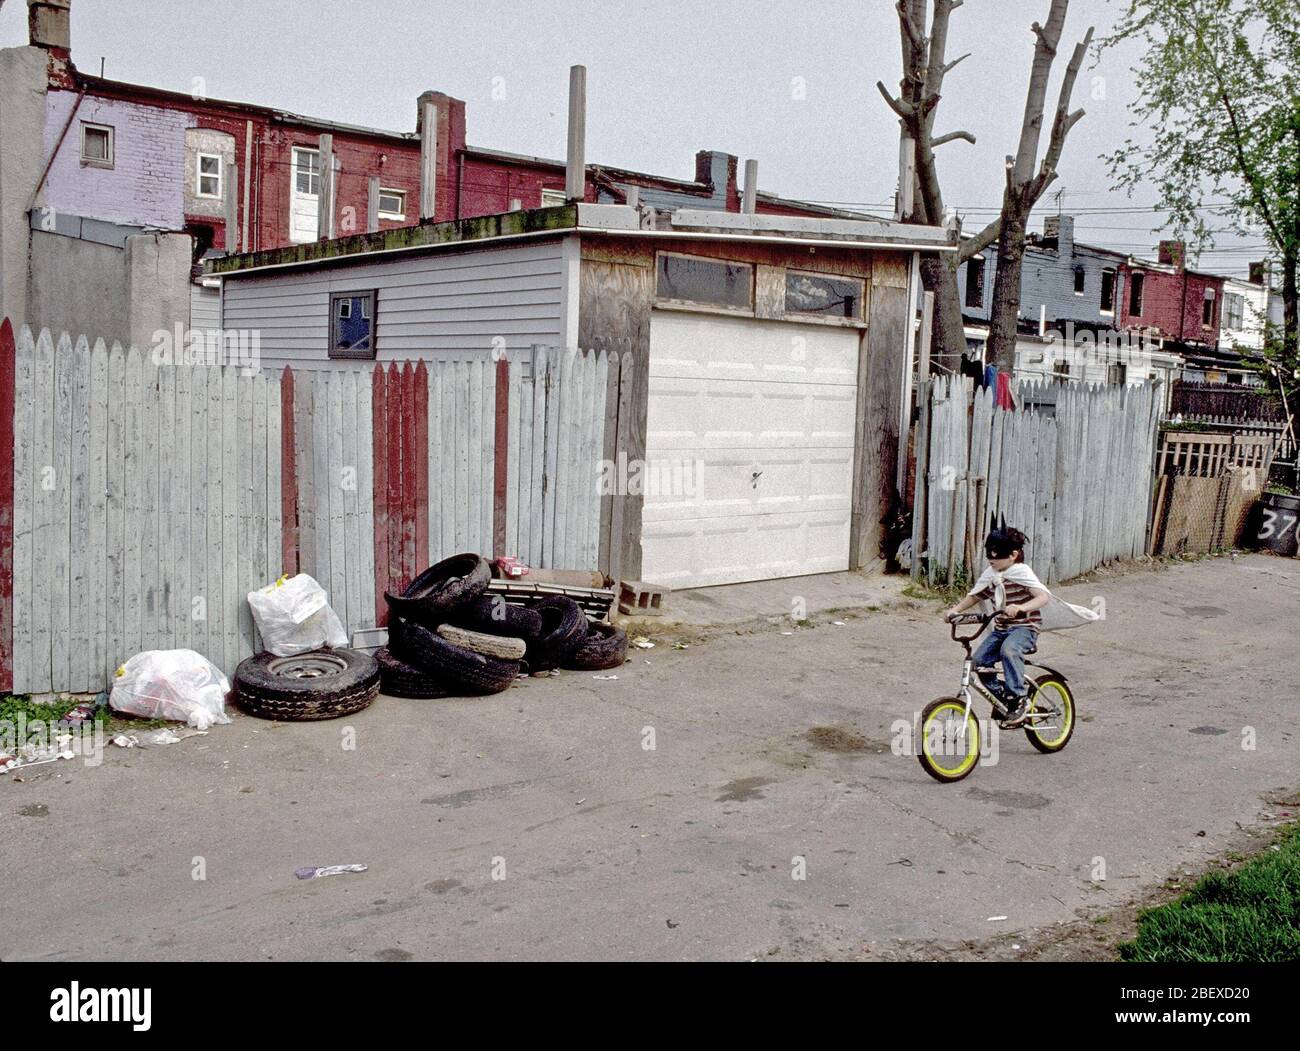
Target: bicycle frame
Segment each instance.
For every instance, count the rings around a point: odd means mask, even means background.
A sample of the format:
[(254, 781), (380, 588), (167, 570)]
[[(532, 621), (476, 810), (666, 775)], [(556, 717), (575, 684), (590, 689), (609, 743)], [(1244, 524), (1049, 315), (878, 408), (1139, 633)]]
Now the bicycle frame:
[[(984, 684), (974, 670), (972, 643), (982, 635), (997, 614), (961, 614), (950, 620), (952, 639), (963, 644), (966, 655), (963, 666), (961, 682), (956, 698), (964, 702), (964, 708), (960, 736), (964, 737), (966, 727), (968, 723), (975, 693), (981, 695), (990, 705), (996, 718), (1000, 720), (1010, 714), (1005, 706)], [(1055, 713), (1032, 711), (1026, 719), (1026, 725), (1040, 726), (1042, 720), (1053, 717)], [(969, 636), (958, 636), (957, 625), (963, 623), (979, 623), (979, 629)], [(1043, 668), (1064, 681), (1064, 676), (1045, 666), (1026, 659), (1026, 665)], [(1055, 726), (1042, 726), (1041, 729), (1055, 729)]]

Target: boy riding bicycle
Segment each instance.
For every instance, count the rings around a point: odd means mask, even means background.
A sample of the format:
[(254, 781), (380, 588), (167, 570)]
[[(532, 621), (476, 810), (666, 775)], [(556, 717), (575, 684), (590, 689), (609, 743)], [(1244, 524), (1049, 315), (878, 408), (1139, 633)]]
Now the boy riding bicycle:
[[(1002, 724), (1007, 730), (1023, 726), (1029, 714), (1029, 697), (1024, 671), (1024, 657), (1035, 652), (1042, 619), (1039, 610), (1053, 600), (1053, 596), (1024, 561), (1025, 535), (1018, 530), (1006, 527), (992, 530), (984, 543), (989, 564), (967, 596), (944, 614), (946, 620), (982, 602), (991, 603), (997, 611), (991, 632), (980, 645), (973, 658), (976, 671), (987, 688), (1002, 699), (1010, 711)], [(1003, 670), (1003, 684), (998, 684), (994, 666), (1000, 658)]]

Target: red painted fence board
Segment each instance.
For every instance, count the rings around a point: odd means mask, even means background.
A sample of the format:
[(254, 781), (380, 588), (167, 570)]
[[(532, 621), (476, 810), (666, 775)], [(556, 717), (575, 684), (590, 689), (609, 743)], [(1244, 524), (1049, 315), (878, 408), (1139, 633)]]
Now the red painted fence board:
[(416, 574), (425, 568), (429, 560), (429, 524), (428, 397), (428, 371), (422, 359), (417, 365), (414, 374), (414, 404), (413, 408), (415, 467), (415, 546)]
[(393, 363), (389, 367), (387, 374), (387, 412), (386, 431), (382, 438), (386, 444), (388, 484), (386, 518), (388, 529), (388, 588), (395, 593), (405, 586), (402, 563), (401, 478), (402, 456), (400, 428), (401, 422), (401, 377), (397, 364)]
[(13, 578), (14, 472), (15, 444), (14, 419), (16, 388), (16, 347), (12, 324), (6, 316), (0, 324), (0, 691), (9, 692), (13, 684)]
[(414, 405), (414, 370), (409, 360), (402, 367), (402, 401), (400, 418), (402, 455), (401, 509), (402, 565), (404, 582), (409, 582), (417, 575), (416, 558), (415, 494), (416, 488)]
[(387, 623), (387, 605), (383, 595), (389, 588), (388, 531), (387, 410), (385, 371), (381, 365), (372, 370), (372, 426), (374, 563), (376, 578), (376, 624), (384, 627)]

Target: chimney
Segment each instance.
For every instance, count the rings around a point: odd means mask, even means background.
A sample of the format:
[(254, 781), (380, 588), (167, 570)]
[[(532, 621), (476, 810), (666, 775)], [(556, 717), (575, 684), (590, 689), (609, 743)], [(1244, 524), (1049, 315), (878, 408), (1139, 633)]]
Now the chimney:
[(1161, 240), (1158, 246), (1158, 259), (1161, 264), (1173, 266), (1181, 272), (1185, 266), (1185, 244), (1178, 240)]
[(742, 196), (737, 177), (738, 173), (738, 157), (721, 151), (701, 150), (696, 153), (695, 182), (711, 187), (715, 201), (721, 201), (724, 211), (739, 212), (742, 207)]
[(1066, 215), (1050, 215), (1044, 218), (1044, 231), (1043, 236), (1046, 247), (1055, 247), (1060, 255), (1072, 255), (1074, 246), (1074, 217)]
[[(416, 134), (421, 144), (421, 218), (434, 218), (441, 220), (460, 217), (460, 188), (457, 160), (466, 143), (465, 102), (444, 93), (429, 90), (422, 93), (417, 100)], [(424, 216), (424, 206), (436, 205), (435, 209)], [(432, 117), (426, 134), (426, 114)]]
[(29, 43), (33, 46), (51, 50), (70, 51), (70, 12), (71, 0), (28, 0)]
[(575, 65), (570, 68), (570, 81), (568, 103), (568, 121), (566, 167), (566, 198), (570, 201), (581, 201), (585, 199), (586, 185), (585, 147), (586, 143), (586, 66)]

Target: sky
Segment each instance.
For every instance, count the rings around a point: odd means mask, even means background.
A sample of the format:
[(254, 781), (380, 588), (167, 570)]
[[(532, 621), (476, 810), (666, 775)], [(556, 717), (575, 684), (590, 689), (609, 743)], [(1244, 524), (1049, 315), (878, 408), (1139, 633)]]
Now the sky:
[[(254, 102), (319, 117), (401, 131), (414, 130), (417, 95), (435, 89), (467, 101), (467, 141), (476, 146), (560, 159), (565, 155), (568, 67), (579, 62), (588, 68), (587, 161), (689, 179), (698, 149), (716, 149), (759, 161), (759, 188), (795, 198), (888, 211), (896, 183), (898, 124), (874, 87), (878, 79), (896, 91), (902, 68), (894, 0), (804, 0), (796, 4), (754, 0), (637, 0), (448, 3), (417, 0), (72, 0), (73, 59), (81, 70), (119, 80), (190, 92), (200, 77), (208, 97)], [(1004, 158), (1016, 148), (1033, 50), (1032, 21), (1045, 19), (1049, 0), (968, 0), (951, 17), (949, 55), (972, 54), (948, 75), (936, 130), (968, 129), (978, 142), (944, 144), (939, 154), (945, 202), (963, 212), (967, 231), (979, 230), (1000, 204)], [(1084, 63), (1073, 101), (1088, 112), (1068, 138), (1059, 177), (1037, 208), (1030, 229), (1056, 210), (1076, 215), (1076, 239), (1140, 255), (1154, 255), (1159, 218), (1132, 209), (1153, 204), (1154, 196), (1114, 191), (1102, 156), (1130, 137), (1131, 68), (1142, 54), (1130, 46)], [(1102, 37), (1118, 15), (1120, 0), (1072, 0), (1049, 97), (1053, 102), (1069, 53), (1091, 24)], [(1244, 276), (1264, 239), (1227, 237), (1198, 263), (1213, 272)], [(23, 0), (0, 0), (0, 47), (26, 43), (26, 6)]]

